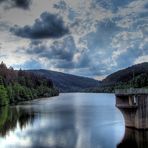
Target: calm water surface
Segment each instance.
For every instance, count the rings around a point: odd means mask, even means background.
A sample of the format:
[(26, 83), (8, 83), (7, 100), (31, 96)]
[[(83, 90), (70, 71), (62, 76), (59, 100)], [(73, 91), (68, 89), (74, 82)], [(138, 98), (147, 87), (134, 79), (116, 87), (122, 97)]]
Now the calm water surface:
[[(115, 96), (112, 94), (101, 94), (69, 93), (67, 94), (60, 94), (60, 96), (56, 97), (37, 100), (13, 107), (6, 107), (0, 109), (0, 148), (6, 147), (11, 148), (31, 147), (38, 148), (42, 147), (57, 148), (114, 148), (118, 147), (119, 148), (131, 146), (138, 147), (138, 142), (144, 142), (137, 139), (133, 136), (140, 134), (135, 133), (135, 131), (129, 130), (124, 128), (124, 121), (123, 117), (121, 113), (115, 106)], [(142, 148), (146, 145), (144, 143), (144, 146), (139, 148)]]

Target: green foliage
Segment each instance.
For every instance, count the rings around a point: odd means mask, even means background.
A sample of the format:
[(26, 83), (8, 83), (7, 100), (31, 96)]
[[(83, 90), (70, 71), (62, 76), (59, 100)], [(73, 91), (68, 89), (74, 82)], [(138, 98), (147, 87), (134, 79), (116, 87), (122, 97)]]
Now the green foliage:
[(116, 90), (114, 89), (119, 89), (136, 88), (148, 88), (148, 62), (147, 62), (139, 64), (135, 65), (134, 65), (125, 69), (117, 71), (118, 72), (113, 73), (108, 76), (103, 80), (102, 81), (99, 86), (90, 90), (88, 88), (88, 93), (89, 91), (98, 92), (109, 92), (107, 93), (113, 92)]
[(9, 102), (9, 101), (6, 88), (2, 85), (0, 85), (0, 106), (3, 106), (8, 104)]
[(13, 104), (17, 104), (18, 102), (30, 100), (40, 97), (48, 97), (56, 95), (58, 95), (59, 92), (55, 89), (51, 80), (46, 78), (39, 75), (20, 70), (18, 71), (13, 70), (13, 68), (12, 67), (8, 69), (4, 63), (1, 63), (0, 66), (0, 106), (8, 104), (8, 103)]
[(131, 80), (131, 82), (132, 86), (136, 88), (147, 87), (148, 85), (148, 75), (145, 73), (142, 74), (137, 76)]
[(45, 76), (47, 78), (48, 78), (52, 79), (55, 85), (59, 90), (61, 92), (85, 92), (85, 88), (86, 89), (94, 87), (98, 87), (100, 83), (99, 81), (89, 78), (85, 77), (77, 76), (69, 74), (47, 70), (29, 70), (32, 72), (36, 74), (39, 74)]
[(148, 75), (147, 73), (144, 73), (140, 74), (136, 76), (132, 77), (133, 78), (128, 81), (124, 82), (125, 81), (121, 82), (122, 81), (111, 84), (105, 85), (101, 85), (98, 87), (86, 90), (88, 91), (86, 92), (97, 92), (104, 93), (102, 92), (107, 93), (114, 93), (116, 89), (120, 89), (135, 88), (147, 88), (148, 86)]
[(8, 93), (7, 95), (7, 90), (4, 86), (3, 80), (1, 76), (0, 77), (0, 106), (3, 106), (8, 104), (9, 102)]

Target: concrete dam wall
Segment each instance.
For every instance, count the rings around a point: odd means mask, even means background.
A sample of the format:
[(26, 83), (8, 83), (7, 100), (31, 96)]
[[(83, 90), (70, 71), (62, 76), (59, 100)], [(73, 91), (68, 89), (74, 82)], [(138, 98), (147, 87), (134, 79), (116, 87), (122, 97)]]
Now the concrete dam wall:
[(130, 127), (138, 129), (148, 129), (148, 89), (125, 89), (121, 90), (116, 90), (115, 94), (116, 96), (116, 106), (122, 113), (124, 117), (125, 121), (125, 123), (126, 127)]

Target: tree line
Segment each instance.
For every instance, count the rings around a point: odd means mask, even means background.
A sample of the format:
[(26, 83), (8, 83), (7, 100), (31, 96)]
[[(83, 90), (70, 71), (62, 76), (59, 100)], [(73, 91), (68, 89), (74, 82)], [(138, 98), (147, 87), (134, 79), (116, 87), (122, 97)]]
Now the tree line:
[(85, 91), (87, 92), (91, 92), (106, 93), (114, 93), (116, 89), (121, 89), (136, 88), (148, 88), (148, 73), (142, 73), (138, 75), (133, 77), (128, 81), (124, 82), (126, 81), (117, 82), (110, 84), (103, 84), (103, 83), (98, 86), (100, 87), (90, 88)]
[(47, 79), (46, 77), (22, 70), (21, 69), (17, 71), (18, 70), (15, 70), (11, 67), (7, 68), (6, 64), (2, 62), (1, 61), (0, 68), (0, 106), (3, 106), (9, 104), (17, 104), (18, 102), (31, 100), (37, 98), (45, 97), (49, 97), (54, 96), (59, 94), (58, 89), (54, 87), (53, 83), (51, 79)]

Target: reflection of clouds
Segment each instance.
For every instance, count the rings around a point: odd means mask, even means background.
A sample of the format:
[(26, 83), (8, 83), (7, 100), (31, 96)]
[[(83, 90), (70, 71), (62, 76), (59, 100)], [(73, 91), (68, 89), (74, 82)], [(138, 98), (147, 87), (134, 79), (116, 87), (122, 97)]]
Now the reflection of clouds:
[[(14, 131), (10, 131), (9, 133), (10, 134), (6, 136), (5, 139), (0, 138), (0, 145), (1, 145), (0, 147), (3, 148), (9, 147), (13, 148), (13, 147), (15, 148), (16, 146), (19, 147), (26, 147), (30, 146), (31, 142), (31, 141), (30, 137), (28, 137), (24, 136), (23, 131), (17, 123), (17, 126), (15, 130)], [(31, 129), (31, 126), (27, 125), (29, 126), (26, 127)], [(23, 134), (20, 134), (21, 133)]]
[[(59, 99), (49, 101), (48, 99), (41, 101), (34, 102), (32, 106), (27, 105), (26, 111), (30, 112), (30, 110), (35, 113), (35, 119), (33, 124), (29, 124), (21, 130), (18, 124), (15, 130), (10, 132), (10, 134), (6, 136), (6, 139), (0, 139), (0, 143), (2, 143), (4, 147), (36, 147), (73, 148), (89, 148), (110, 147), (108, 146), (116, 147), (117, 142), (119, 142), (124, 131), (118, 129), (123, 129), (123, 125), (121, 122), (121, 118), (117, 111), (113, 106), (114, 102), (111, 95), (102, 97), (103, 95), (94, 94), (88, 95), (90, 94), (65, 94), (67, 95), (62, 94)], [(111, 106), (109, 103), (103, 104), (105, 103), (100, 101), (102, 100), (110, 102)]]
[[(31, 135), (32, 147), (39, 146), (43, 146), (48, 147), (46, 146), (68, 147), (75, 147), (75, 146), (77, 134), (75, 130), (74, 123), (74, 114), (64, 113), (65, 112), (60, 113), (56, 112), (57, 113), (51, 112), (53, 113), (46, 114), (45, 117), (35, 121), (35, 124), (39, 127), (32, 131), (33, 130), (31, 130), (26, 133), (26, 135)], [(44, 122), (44, 124), (41, 123)], [(62, 114), (64, 115), (61, 115)]]
[[(87, 94), (87, 97), (91, 99), (86, 99), (86, 97), (82, 94), (76, 94), (75, 96), (76, 111), (75, 115), (76, 119), (76, 125), (75, 125), (78, 132), (78, 136), (76, 148), (83, 148), (81, 147), (89, 148), (94, 147), (92, 148), (105, 147), (111, 147), (109, 146), (116, 147), (117, 141), (120, 141), (123, 135), (124, 131), (123, 125), (120, 123), (123, 122), (123, 117), (121, 120), (121, 113), (119, 113), (114, 107), (114, 103), (116, 103), (112, 100), (108, 100), (108, 98), (114, 97), (110, 95), (100, 94), (91, 94)], [(79, 98), (81, 95), (81, 99)]]
[[(21, 130), (19, 126), (17, 126), (14, 132), (12, 130), (9, 135), (6, 136), (6, 139), (2, 139), (2, 143), (4, 146), (5, 147), (30, 147), (46, 147), (51, 146), (56, 147), (54, 146), (61, 147), (76, 147), (73, 145), (75, 145), (77, 137), (77, 134), (75, 130), (73, 125), (74, 123), (73, 119), (74, 119), (73, 114), (66, 114), (65, 112), (64, 116), (59, 113), (56, 113), (52, 112), (54, 113), (45, 114), (45, 116), (41, 117), (38, 116), (35, 120), (33, 125), (28, 125), (25, 129)], [(64, 119), (66, 118), (67, 120)]]
[(113, 107), (108, 107), (108, 109), (105, 107), (100, 107), (100, 109), (97, 108), (100, 106), (94, 106), (93, 109), (91, 109), (87, 111), (84, 108), (84, 111), (81, 107), (78, 111), (77, 109), (76, 117), (77, 116), (76, 128), (77, 126), (78, 133), (77, 148), (83, 148), (81, 147), (89, 148), (93, 147), (94, 148), (103, 147), (107, 148), (108, 147), (116, 147), (117, 141), (121, 141), (120, 140), (123, 136), (124, 130), (123, 126), (121, 123), (122, 120), (117, 111), (116, 110), (115, 112)]

